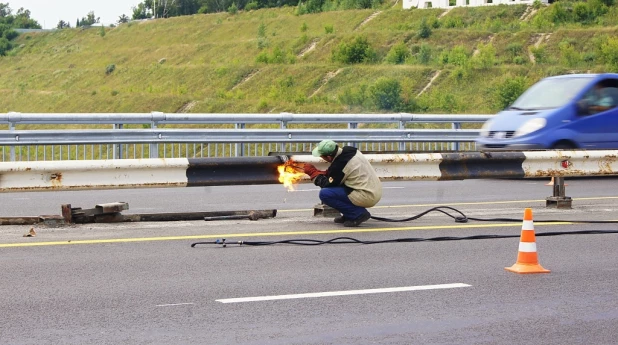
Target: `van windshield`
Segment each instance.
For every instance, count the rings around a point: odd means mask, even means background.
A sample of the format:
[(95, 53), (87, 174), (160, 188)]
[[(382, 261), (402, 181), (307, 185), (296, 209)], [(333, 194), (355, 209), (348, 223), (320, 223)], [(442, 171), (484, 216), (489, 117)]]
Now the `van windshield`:
[(591, 82), (592, 78), (586, 77), (574, 77), (570, 78), (556, 78), (544, 79), (535, 84), (522, 94), (512, 105), (509, 109), (525, 110), (546, 109), (557, 108), (566, 104), (570, 101), (585, 87)]

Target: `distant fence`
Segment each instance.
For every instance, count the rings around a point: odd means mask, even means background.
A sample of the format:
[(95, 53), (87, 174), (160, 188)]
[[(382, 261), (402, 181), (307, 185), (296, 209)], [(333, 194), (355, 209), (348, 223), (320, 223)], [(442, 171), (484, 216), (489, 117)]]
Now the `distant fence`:
[(314, 144), (323, 139), (332, 139), (340, 143), (356, 146), (367, 152), (475, 151), (474, 138), (478, 137), (480, 124), (489, 119), (492, 115), (470, 114), (455, 115), (447, 114), (299, 114), (169, 114), (154, 112), (143, 114), (122, 113), (106, 114), (67, 113), (43, 114), (28, 114), (14, 113), (0, 114), (0, 160), (5, 161), (90, 160), (113, 159), (182, 158), (264, 156), (272, 152), (309, 152)]

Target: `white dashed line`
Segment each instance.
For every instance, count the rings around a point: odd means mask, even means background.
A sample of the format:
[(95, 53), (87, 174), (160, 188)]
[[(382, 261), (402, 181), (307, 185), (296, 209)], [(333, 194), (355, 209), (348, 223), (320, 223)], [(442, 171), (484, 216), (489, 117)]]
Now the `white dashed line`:
[(179, 306), (190, 305), (194, 305), (194, 303), (177, 303), (175, 304), (166, 304), (156, 305), (156, 307), (164, 307)]
[(430, 285), (387, 288), (375, 289), (357, 290), (337, 291), (299, 294), (280, 295), (272, 296), (264, 296), (252, 297), (238, 298), (220, 299), (215, 301), (222, 303), (238, 303), (263, 301), (308, 298), (329, 297), (336, 296), (359, 295), (366, 294), (387, 293), (413, 291), (428, 290), (457, 288), (466, 287), (470, 287), (471, 285), (460, 283)]

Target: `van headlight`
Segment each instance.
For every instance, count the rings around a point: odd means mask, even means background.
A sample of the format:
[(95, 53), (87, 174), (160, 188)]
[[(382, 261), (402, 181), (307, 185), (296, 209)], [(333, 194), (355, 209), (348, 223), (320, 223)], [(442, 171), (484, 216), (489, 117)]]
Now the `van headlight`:
[(514, 137), (520, 137), (539, 130), (545, 127), (546, 125), (546, 119), (544, 118), (536, 118), (528, 121), (518, 128), (514, 135)]
[(488, 137), (490, 131), (491, 125), (493, 121), (494, 120), (490, 119), (483, 124), (480, 130), (480, 136), (483, 137)]

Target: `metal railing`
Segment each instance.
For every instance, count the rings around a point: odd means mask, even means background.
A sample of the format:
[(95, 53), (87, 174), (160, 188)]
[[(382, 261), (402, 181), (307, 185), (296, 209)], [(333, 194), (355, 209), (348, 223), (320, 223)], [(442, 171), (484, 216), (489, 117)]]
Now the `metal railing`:
[(0, 160), (12, 161), (115, 159), (264, 156), (272, 152), (309, 152), (314, 144), (323, 139), (332, 139), (338, 142), (356, 146), (366, 152), (475, 151), (474, 137), (478, 136), (478, 125), (489, 119), (492, 115), (466, 114), (459, 115), (443, 114), (261, 114), (169, 114), (154, 112), (143, 114), (120, 113), (114, 114), (58, 113), (52, 114), (26, 114), (16, 113), (0, 114)]

